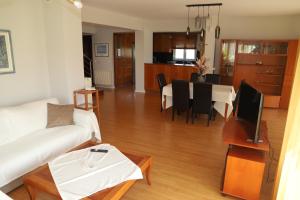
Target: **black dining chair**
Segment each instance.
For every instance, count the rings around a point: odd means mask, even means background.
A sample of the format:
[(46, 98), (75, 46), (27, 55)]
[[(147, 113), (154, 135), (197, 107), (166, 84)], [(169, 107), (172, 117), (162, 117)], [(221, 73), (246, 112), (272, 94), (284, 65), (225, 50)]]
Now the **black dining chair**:
[(191, 73), (190, 82), (194, 82), (192, 83), (197, 82), (198, 82), (198, 75), (199, 77), (198, 73)]
[(206, 74), (205, 77), (205, 82), (207, 83), (216, 84), (220, 84), (220, 75), (218, 74)]
[(189, 86), (189, 82), (185, 80), (173, 80), (172, 83), (172, 97), (173, 101), (172, 112), (172, 119), (174, 122), (174, 114), (176, 110), (178, 113), (186, 111), (187, 112), (186, 117), (186, 123), (188, 123), (189, 119), (189, 112), (191, 105), (190, 101)]
[[(167, 86), (166, 78), (165, 80), (165, 75), (162, 73), (158, 74), (157, 73), (156, 79), (157, 79), (160, 91), (161, 102), (162, 102), (162, 94), (163, 88), (166, 84)], [(161, 103), (161, 111), (162, 113), (163, 108)]]
[(209, 126), (209, 123), (213, 114), (213, 110), (212, 93), (212, 84), (208, 83), (204, 83), (198, 82), (193, 84), (193, 95), (192, 114), (192, 123), (194, 123), (194, 120), (197, 114), (207, 114), (208, 116), (207, 126)]

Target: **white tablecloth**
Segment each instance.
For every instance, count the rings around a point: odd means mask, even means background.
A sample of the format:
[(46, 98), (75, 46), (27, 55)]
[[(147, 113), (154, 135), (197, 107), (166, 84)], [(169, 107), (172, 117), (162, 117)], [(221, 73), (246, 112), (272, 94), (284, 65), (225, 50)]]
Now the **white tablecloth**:
[[(223, 85), (219, 85), (213, 84), (212, 87), (212, 101), (215, 101), (214, 107), (224, 118), (225, 116), (226, 104), (228, 104), (227, 115), (228, 116), (230, 115), (233, 109), (233, 106), (232, 101), (234, 101), (236, 94), (234, 90), (233, 86)], [(166, 109), (172, 106), (172, 84), (169, 84), (163, 87), (163, 89), (162, 96), (163, 94), (162, 103), (164, 109), (164, 102), (166, 99), (165, 106), (166, 104)], [(190, 87), (190, 99), (193, 99), (193, 83), (190, 82), (189, 89)]]
[[(130, 160), (117, 149), (115, 147), (108, 144), (101, 144), (96, 146), (64, 154), (55, 159), (49, 163), (49, 167), (56, 186), (63, 200), (68, 200), (81, 199), (101, 190), (112, 187), (127, 180), (142, 179), (143, 177), (141, 169)], [(89, 152), (91, 148), (99, 149), (99, 148), (108, 150), (108, 153)]]

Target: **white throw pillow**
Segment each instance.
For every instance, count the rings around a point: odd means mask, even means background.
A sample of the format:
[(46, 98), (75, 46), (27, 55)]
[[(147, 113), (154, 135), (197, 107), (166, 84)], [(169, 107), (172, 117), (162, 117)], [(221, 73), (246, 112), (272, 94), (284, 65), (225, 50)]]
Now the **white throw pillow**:
[(11, 107), (6, 108), (8, 120), (9, 118), (11, 125), (11, 134), (10, 138), (14, 140), (19, 138), (23, 136), (38, 130), (46, 128), (47, 122), (47, 103), (58, 104), (58, 100), (54, 98), (50, 99), (48, 99), (27, 103), (19, 106)]

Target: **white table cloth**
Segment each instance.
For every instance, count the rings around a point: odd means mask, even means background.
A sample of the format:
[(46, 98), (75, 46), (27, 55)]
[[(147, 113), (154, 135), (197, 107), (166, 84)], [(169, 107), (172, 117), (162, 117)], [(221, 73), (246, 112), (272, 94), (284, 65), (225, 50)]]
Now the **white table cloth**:
[(1, 191), (0, 192), (0, 200), (14, 200), (11, 198)]
[[(233, 86), (223, 85), (219, 85), (213, 84), (212, 87), (212, 101), (215, 101), (214, 108), (225, 118), (230, 115), (233, 109), (233, 105), (232, 103), (234, 100), (236, 96)], [(172, 106), (172, 84), (169, 84), (163, 87), (162, 96), (163, 96), (162, 101), (163, 108), (166, 109)], [(193, 84), (191, 81), (189, 85), (190, 91), (190, 99), (193, 99)], [(226, 104), (228, 105), (227, 108), (227, 115), (226, 112)], [(164, 108), (164, 104), (165, 102), (165, 106)]]
[[(142, 179), (143, 177), (141, 169), (117, 149), (115, 147), (108, 144), (101, 144), (99, 145), (76, 151), (64, 154), (55, 159), (49, 163), (49, 167), (56, 186), (63, 200), (71, 200), (84, 198), (104, 189), (109, 188), (128, 180), (138, 179)], [(90, 152), (91, 148), (108, 150), (108, 153)]]

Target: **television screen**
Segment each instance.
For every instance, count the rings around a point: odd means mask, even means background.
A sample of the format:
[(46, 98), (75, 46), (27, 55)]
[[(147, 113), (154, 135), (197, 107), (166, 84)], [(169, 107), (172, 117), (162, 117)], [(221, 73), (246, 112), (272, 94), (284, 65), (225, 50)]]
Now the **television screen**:
[(249, 122), (255, 126), (255, 131), (252, 132), (249, 139), (254, 140), (252, 141), (256, 143), (259, 142), (260, 125), (261, 117), (263, 106), (263, 94), (245, 82), (243, 81), (240, 86), (239, 99), (237, 116), (238, 118), (246, 121)]

